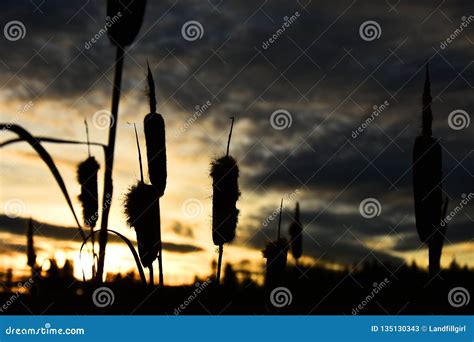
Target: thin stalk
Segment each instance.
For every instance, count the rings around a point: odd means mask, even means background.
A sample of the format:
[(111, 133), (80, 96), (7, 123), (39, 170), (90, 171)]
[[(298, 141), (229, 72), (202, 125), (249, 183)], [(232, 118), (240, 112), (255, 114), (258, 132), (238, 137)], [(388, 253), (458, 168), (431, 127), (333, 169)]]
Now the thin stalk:
[(231, 139), (234, 122), (235, 117), (234, 119), (234, 117), (229, 118), (232, 120), (231, 125), (231, 126), (228, 138), (227, 149), (226, 156), (229, 156), (229, 152)]
[(142, 162), (141, 151), (139, 142), (138, 135), (135, 122), (133, 123), (135, 134), (137, 147), (138, 153), (139, 164), (140, 170), (140, 174), (141, 182), (144, 183), (144, 178)]
[(101, 223), (99, 238), (99, 258), (97, 276), (97, 281), (102, 282), (104, 270), (105, 256), (108, 234), (107, 235), (108, 219), (111, 205), (108, 201), (112, 201), (113, 185), (112, 176), (117, 124), (118, 126), (118, 113), (121, 89), (121, 83), (123, 67), (124, 51), (123, 47), (117, 46), (113, 93), (112, 94), (112, 99), (111, 112), (112, 116), (111, 125), (109, 129), (109, 133), (108, 142), (106, 150), (103, 199)]
[(164, 286), (163, 272), (162, 255), (162, 243), (160, 238), (159, 245), (158, 259), (159, 275), (159, 286), (162, 287)]
[(84, 119), (85, 128), (86, 134), (86, 138), (88, 150), (88, 157), (92, 156), (91, 155), (90, 144), (89, 133), (88, 124), (86, 119)]
[[(95, 243), (95, 238), (93, 232), (93, 227), (90, 228), (91, 232), (91, 236), (92, 254), (93, 259), (92, 266), (92, 274), (94, 278), (96, 274), (96, 262)], [(84, 119), (85, 130), (86, 134), (86, 139), (88, 151), (88, 156), (90, 159), (91, 155), (90, 142), (89, 133), (89, 129), (88, 124), (86, 119)]]
[(217, 285), (221, 284), (220, 283), (221, 271), (222, 262), (223, 250), (223, 245), (219, 245), (218, 256), (217, 274)]
[(150, 266), (148, 267), (149, 269), (150, 280), (149, 283), (151, 287), (154, 287), (154, 279), (153, 266)]
[(281, 201), (279, 217), (278, 229), (277, 236), (277, 242), (280, 238), (281, 227), (282, 213), (283, 199), (282, 197)]

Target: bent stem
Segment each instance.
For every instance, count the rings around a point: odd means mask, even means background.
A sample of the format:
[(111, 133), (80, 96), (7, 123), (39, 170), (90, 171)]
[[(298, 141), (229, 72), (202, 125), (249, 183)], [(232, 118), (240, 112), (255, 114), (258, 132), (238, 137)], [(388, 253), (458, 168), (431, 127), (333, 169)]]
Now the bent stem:
[(103, 199), (101, 223), (99, 237), (99, 258), (96, 280), (101, 283), (103, 279), (105, 256), (106, 248), (108, 236), (107, 232), (108, 220), (111, 205), (113, 190), (112, 173), (113, 167), (116, 133), (116, 129), (118, 122), (118, 113), (120, 97), (122, 73), (123, 69), (124, 48), (117, 45), (113, 93), (112, 94), (112, 100), (111, 115), (112, 113), (111, 124), (109, 130), (109, 136), (105, 156), (106, 154), (105, 166)]

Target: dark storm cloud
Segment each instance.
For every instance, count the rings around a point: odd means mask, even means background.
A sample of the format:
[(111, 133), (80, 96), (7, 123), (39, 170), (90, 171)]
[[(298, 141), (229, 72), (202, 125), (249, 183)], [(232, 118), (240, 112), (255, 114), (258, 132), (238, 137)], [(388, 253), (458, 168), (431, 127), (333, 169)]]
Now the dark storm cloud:
[[(333, 240), (343, 233), (346, 225), (361, 239), (388, 233), (403, 217), (408, 216), (397, 228), (406, 240), (395, 249), (417, 249), (416, 235), (412, 234), (414, 221), (411, 186), (411, 157), (414, 140), (420, 129), (421, 94), (424, 78), (423, 62), (430, 60), (435, 134), (443, 146), (444, 171), (443, 190), (454, 199), (473, 188), (474, 162), (472, 126), (458, 132), (448, 127), (448, 114), (455, 109), (464, 109), (473, 119), (474, 107), (472, 92), (474, 77), (472, 46), (474, 22), (444, 50), (439, 45), (458, 28), (464, 16), (472, 15), (472, 0), (457, 0), (439, 4), (428, 0), (391, 5), (383, 1), (352, 1), (324, 2), (246, 1), (217, 3), (198, 1), (150, 1), (142, 29), (127, 57), (124, 84), (125, 97), (133, 92), (143, 79), (145, 62), (148, 58), (156, 73), (159, 106), (170, 105), (178, 110), (193, 112), (196, 105), (211, 101), (213, 106), (198, 120), (209, 120), (215, 129), (197, 136), (196, 144), (209, 145), (227, 123), (229, 114), (238, 114), (237, 124), (246, 123), (244, 130), (238, 133), (247, 139), (235, 139), (233, 149), (243, 168), (241, 179), (244, 191), (255, 191), (262, 195), (266, 189), (290, 192), (297, 188), (330, 204), (324, 212), (302, 213), (309, 222), (319, 215), (306, 232), (320, 237), (322, 246), (349, 262), (367, 254), (368, 248), (345, 237), (332, 247)], [(28, 29), (25, 39), (14, 42), (3, 40), (0, 46), (0, 80), (4, 88), (17, 90), (6, 94), (11, 97), (70, 98), (72, 102), (83, 95), (92, 102), (91, 91), (109, 94), (114, 51), (105, 35), (89, 49), (84, 51), (84, 44), (102, 28), (106, 7), (101, 3), (75, 0), (66, 2), (48, 1), (41, 5), (39, 11), (28, 1), (2, 1), (2, 23), (20, 19)], [(360, 200), (373, 196), (382, 202), (383, 215), (375, 220), (364, 220), (356, 214)], [(204, 28), (202, 39), (190, 42), (182, 38), (180, 27), (189, 20), (198, 20)], [(273, 129), (269, 122), (270, 114), (279, 108), (291, 112), (292, 126), (283, 130)], [(360, 24), (373, 19), (381, 26), (380, 39), (365, 42), (359, 34)], [(352, 134), (371, 114), (375, 105), (379, 106), (387, 100), (390, 105), (354, 139)], [(453, 222), (447, 237), (454, 242), (468, 241), (464, 224)], [(296, 11), (300, 15), (273, 43), (263, 46)], [(342, 214), (333, 209), (339, 206), (356, 208), (354, 214)], [(185, 122), (189, 117), (170, 116), (170, 120)]]
[[(62, 241), (69, 241), (82, 242), (81, 238), (76, 229), (71, 227), (65, 227), (36, 222), (35, 235), (41, 237)], [(4, 232), (21, 236), (24, 236), (26, 231), (27, 219), (19, 218), (10, 218), (4, 215), (0, 215), (0, 232)], [(171, 252), (182, 253), (198, 252), (203, 250), (201, 247), (189, 244), (183, 244), (168, 242), (163, 242), (163, 249)], [(119, 243), (124, 243), (121, 239), (114, 235), (109, 235), (109, 241)], [(133, 245), (137, 245), (134, 241)]]

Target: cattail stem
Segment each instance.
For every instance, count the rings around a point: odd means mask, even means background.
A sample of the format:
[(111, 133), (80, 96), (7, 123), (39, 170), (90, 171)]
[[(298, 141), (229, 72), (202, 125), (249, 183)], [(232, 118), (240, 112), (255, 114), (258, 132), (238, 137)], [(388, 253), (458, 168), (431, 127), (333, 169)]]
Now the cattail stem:
[(163, 242), (159, 241), (158, 258), (159, 277), (159, 286), (162, 287), (164, 286), (163, 272), (162, 253), (162, 243)]
[(110, 211), (111, 203), (107, 202), (112, 200), (113, 188), (112, 175), (114, 156), (116, 133), (116, 128), (118, 124), (118, 112), (120, 99), (122, 74), (123, 68), (124, 48), (117, 45), (113, 93), (112, 94), (112, 100), (111, 115), (112, 113), (111, 124), (109, 130), (108, 144), (106, 150), (105, 170), (104, 175), (104, 187), (101, 224), (99, 238), (99, 258), (97, 275), (96, 279), (100, 282), (102, 282), (104, 270), (105, 255), (108, 236), (107, 234), (108, 218)]
[(230, 131), (229, 133), (227, 147), (226, 156), (229, 156), (229, 152), (231, 139), (233, 129), (234, 121), (234, 119), (236, 118), (232, 117), (230, 118), (232, 122), (231, 123)]
[(279, 217), (278, 229), (277, 236), (277, 240), (281, 239), (280, 238), (281, 227), (282, 211), (283, 202), (283, 198), (282, 197), (281, 201)]
[(153, 267), (152, 265), (147, 268), (149, 268), (149, 272), (150, 280), (149, 280), (151, 288), (152, 287), (154, 287), (154, 276)]
[(86, 119), (84, 119), (85, 128), (86, 134), (86, 138), (88, 150), (88, 157), (92, 156), (91, 155), (90, 145), (89, 132), (88, 124)]
[(141, 151), (139, 142), (138, 135), (135, 122), (133, 123), (135, 134), (137, 147), (138, 153), (139, 164), (141, 181), (142, 183), (144, 182), (144, 178), (142, 162)]
[(217, 281), (217, 285), (221, 284), (220, 283), (221, 269), (222, 263), (223, 249), (223, 245), (219, 245), (218, 252), (218, 256), (217, 273), (217, 277), (216, 275)]

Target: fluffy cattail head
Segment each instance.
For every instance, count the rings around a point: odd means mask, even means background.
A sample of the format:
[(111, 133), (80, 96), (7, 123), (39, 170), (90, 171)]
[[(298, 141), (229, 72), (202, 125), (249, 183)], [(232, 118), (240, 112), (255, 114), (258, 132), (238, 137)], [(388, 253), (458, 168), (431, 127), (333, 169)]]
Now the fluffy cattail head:
[(284, 238), (280, 238), (275, 241), (268, 242), (263, 252), (263, 256), (267, 259), (266, 268), (266, 276), (265, 280), (266, 286), (271, 287), (279, 286), (284, 279), (286, 270), (287, 258), (289, 247), (288, 240)]
[(303, 229), (300, 220), (300, 214), (299, 203), (296, 203), (295, 213), (291, 224), (289, 229), (291, 249), (292, 254), (295, 260), (297, 260), (301, 257), (302, 253), (302, 233)]
[(98, 163), (94, 157), (90, 157), (79, 164), (77, 172), (77, 178), (81, 186), (81, 193), (78, 197), (82, 204), (83, 210), (83, 217), (85, 225), (92, 228), (95, 227), (98, 217), (98, 195), (97, 174), (100, 167)]
[(36, 255), (34, 246), (34, 242), (33, 238), (34, 234), (34, 223), (32, 219), (30, 218), (28, 223), (27, 232), (27, 265), (30, 267), (34, 268), (36, 265)]
[(130, 45), (137, 35), (142, 24), (146, 5), (146, 0), (107, 0), (107, 18), (108, 35), (114, 45), (124, 47)]
[(138, 249), (141, 262), (144, 267), (150, 267), (157, 256), (158, 252), (159, 244), (161, 240), (160, 231), (160, 214), (159, 197), (155, 187), (139, 181), (137, 184), (131, 187), (125, 197), (124, 205), (125, 209), (125, 213), (128, 225), (136, 230)]
[(166, 187), (167, 177), (166, 137), (165, 136), (165, 123), (161, 114), (156, 113), (156, 102), (153, 77), (150, 69), (148, 66), (148, 89), (150, 104), (150, 113), (145, 116), (144, 121), (144, 128), (146, 141), (148, 168), (150, 181), (156, 188), (160, 196), (163, 195)]
[(235, 237), (236, 228), (238, 220), (239, 211), (236, 207), (236, 203), (240, 195), (238, 183), (239, 170), (235, 159), (227, 155), (212, 161), (210, 174), (213, 181), (212, 186), (213, 190), (212, 227), (212, 234), (214, 245), (222, 245), (231, 242)]

